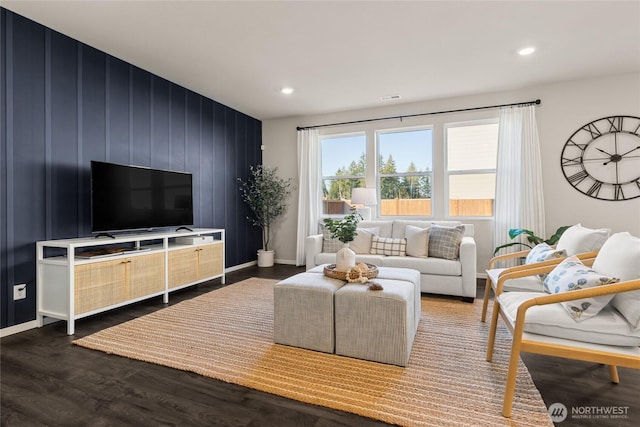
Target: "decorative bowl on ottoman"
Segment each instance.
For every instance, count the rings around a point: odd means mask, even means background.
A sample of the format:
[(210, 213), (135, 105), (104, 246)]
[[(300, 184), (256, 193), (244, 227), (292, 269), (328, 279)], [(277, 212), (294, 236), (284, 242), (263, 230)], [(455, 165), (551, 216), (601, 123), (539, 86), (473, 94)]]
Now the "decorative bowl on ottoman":
[(357, 281), (361, 278), (372, 279), (378, 276), (378, 269), (376, 265), (365, 263), (360, 263), (347, 272), (337, 271), (336, 268), (336, 264), (329, 264), (324, 267), (323, 274), (328, 277), (351, 282)]

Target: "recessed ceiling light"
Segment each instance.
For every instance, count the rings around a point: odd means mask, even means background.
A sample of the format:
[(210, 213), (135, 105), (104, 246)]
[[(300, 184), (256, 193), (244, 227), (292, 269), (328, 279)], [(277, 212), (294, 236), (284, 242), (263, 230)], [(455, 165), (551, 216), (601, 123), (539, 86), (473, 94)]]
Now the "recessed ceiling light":
[(522, 56), (530, 55), (530, 54), (534, 53), (536, 49), (533, 47), (526, 47), (519, 50), (518, 49), (518, 54)]
[(290, 87), (285, 87), (281, 89), (281, 93), (287, 95), (289, 95), (293, 93), (294, 91), (294, 89)]

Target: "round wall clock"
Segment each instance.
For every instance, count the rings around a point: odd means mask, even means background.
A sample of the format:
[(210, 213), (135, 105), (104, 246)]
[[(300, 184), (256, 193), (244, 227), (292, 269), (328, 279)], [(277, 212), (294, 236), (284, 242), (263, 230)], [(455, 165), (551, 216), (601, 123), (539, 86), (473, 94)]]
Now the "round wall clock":
[(640, 117), (630, 116), (609, 116), (587, 123), (574, 132), (564, 145), (561, 156), (561, 165), (563, 173), (568, 182), (577, 190), (586, 195), (597, 199), (618, 201), (632, 199), (640, 197)]

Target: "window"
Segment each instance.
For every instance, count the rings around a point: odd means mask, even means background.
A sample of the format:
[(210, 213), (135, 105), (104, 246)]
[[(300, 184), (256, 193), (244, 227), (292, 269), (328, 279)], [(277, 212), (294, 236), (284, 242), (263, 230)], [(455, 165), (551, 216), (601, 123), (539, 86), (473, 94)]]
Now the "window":
[(357, 187), (365, 187), (366, 154), (366, 138), (364, 134), (344, 135), (321, 137), (321, 163), (323, 195), (323, 214), (327, 215), (348, 213), (350, 209), (351, 189)]
[(431, 128), (377, 132), (377, 145), (378, 160), (377, 169), (377, 179), (380, 198), (379, 207), (381, 216), (432, 216), (431, 197), (432, 182), (433, 132)]
[(495, 193), (495, 185), (498, 139), (498, 125), (496, 121), (480, 123), (476, 122), (472, 124), (468, 123), (449, 124), (445, 125), (446, 156), (447, 156), (446, 166), (449, 216), (472, 216), (476, 217), (493, 216)]

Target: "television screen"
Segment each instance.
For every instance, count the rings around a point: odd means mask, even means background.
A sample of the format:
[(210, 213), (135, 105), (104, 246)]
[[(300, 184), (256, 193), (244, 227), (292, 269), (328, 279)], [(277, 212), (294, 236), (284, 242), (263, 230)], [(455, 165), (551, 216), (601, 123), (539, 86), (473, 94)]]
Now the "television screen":
[(188, 226), (193, 224), (192, 174), (187, 173), (116, 164), (98, 161), (91, 161), (91, 220), (93, 232), (100, 232), (145, 229), (179, 226)]

